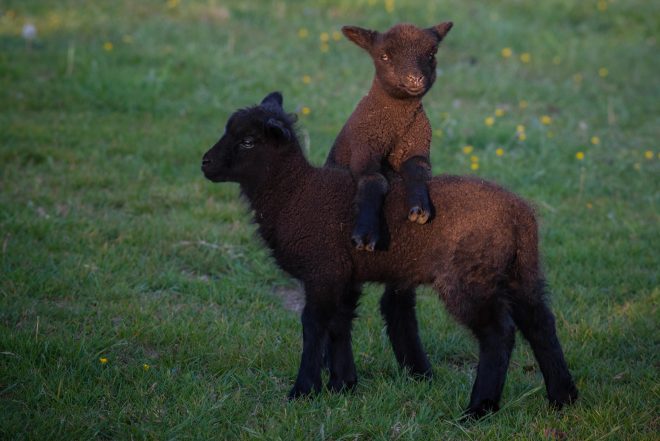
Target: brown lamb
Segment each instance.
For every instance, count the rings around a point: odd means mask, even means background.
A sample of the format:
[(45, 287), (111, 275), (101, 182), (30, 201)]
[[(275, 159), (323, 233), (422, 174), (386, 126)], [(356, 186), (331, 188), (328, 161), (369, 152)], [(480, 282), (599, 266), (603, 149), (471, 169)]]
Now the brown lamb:
[(282, 108), (282, 95), (272, 92), (258, 106), (238, 111), (231, 116), (221, 139), (203, 156), (202, 169), (206, 177), (215, 182), (237, 182), (253, 210), (259, 232), (280, 267), (302, 282), (305, 289), (306, 303), (302, 314), (303, 350), (297, 379), (289, 397), (296, 397), (321, 390), (322, 353), (327, 342), (330, 349), (328, 388), (333, 391), (356, 387), (357, 378), (351, 344), (351, 325), (362, 284), (366, 282), (383, 282), (388, 284), (380, 306), (398, 363), (415, 375), (430, 377), (433, 371), (419, 339), (415, 310), (415, 287), (424, 284), (433, 286), (452, 315), (471, 330), (479, 342), (479, 360), (476, 377), (466, 414), (474, 418), (497, 410), (513, 345), (516, 326), (530, 343), (543, 375), (550, 402), (557, 407), (575, 401), (577, 393), (556, 334), (554, 316), (545, 303), (543, 276), (539, 265), (537, 227), (534, 212), (525, 201), (495, 184), (479, 179), (454, 176), (438, 176), (428, 182), (432, 203), (443, 207), (433, 222), (416, 226), (405, 217), (405, 186), (395, 178), (383, 205), (384, 217), (393, 233), (388, 250), (376, 253), (363, 253), (354, 249), (346, 233), (353, 219), (352, 201), (356, 185), (349, 172), (342, 169), (312, 167), (303, 155), (290, 118)]
[(383, 227), (380, 221), (383, 198), (388, 190), (388, 176), (394, 172), (402, 177), (406, 188), (407, 202), (406, 212), (410, 221), (425, 224), (433, 214), (433, 207), (429, 199), (426, 181), (430, 178), (430, 156), (431, 128), (421, 101), (436, 79), (436, 54), (438, 46), (452, 27), (452, 22), (445, 22), (423, 30), (411, 24), (397, 24), (384, 33), (347, 25), (341, 29), (345, 36), (370, 54), (375, 67), (375, 75), (370, 91), (359, 103), (338, 135), (326, 161), (326, 166), (337, 166), (349, 169), (358, 185), (355, 203), (358, 213), (350, 236), (356, 248), (373, 251), (375, 247), (385, 248)]

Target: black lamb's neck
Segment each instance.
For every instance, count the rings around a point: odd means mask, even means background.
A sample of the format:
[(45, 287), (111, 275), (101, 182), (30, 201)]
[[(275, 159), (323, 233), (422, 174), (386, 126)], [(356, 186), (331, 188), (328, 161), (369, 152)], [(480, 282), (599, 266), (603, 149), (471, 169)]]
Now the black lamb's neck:
[(280, 155), (260, 171), (258, 178), (241, 183), (241, 191), (249, 202), (254, 214), (255, 220), (260, 226), (259, 231), (269, 243), (268, 231), (275, 223), (275, 221), (281, 210), (296, 194), (304, 189), (306, 185), (306, 177), (313, 172), (314, 168), (303, 155), (299, 147), (288, 147), (288, 151)]

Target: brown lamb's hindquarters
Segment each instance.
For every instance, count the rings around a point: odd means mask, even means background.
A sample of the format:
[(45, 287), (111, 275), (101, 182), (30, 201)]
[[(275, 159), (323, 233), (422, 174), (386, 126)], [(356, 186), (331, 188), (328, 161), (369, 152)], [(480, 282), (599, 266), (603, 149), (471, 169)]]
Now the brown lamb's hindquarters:
[(402, 176), (406, 188), (407, 206), (403, 208), (410, 221), (424, 225), (433, 214), (433, 206), (428, 196), (427, 182), (430, 177), (430, 156), (431, 128), (421, 101), (436, 79), (436, 54), (439, 44), (452, 27), (452, 22), (446, 22), (423, 30), (411, 24), (399, 24), (382, 33), (353, 26), (346, 26), (341, 29), (346, 37), (368, 52), (375, 66), (375, 75), (370, 91), (359, 103), (339, 134), (327, 158), (326, 165), (348, 168), (357, 182), (357, 191), (355, 202), (357, 217), (352, 229), (351, 237), (356, 248), (371, 251), (378, 245), (382, 249), (383, 231), (380, 220), (383, 199), (388, 190), (388, 170)]
[(306, 304), (302, 313), (303, 348), (298, 376), (289, 397), (298, 397), (321, 389), (321, 367), (324, 342), (328, 341), (330, 349), (330, 376), (328, 388), (334, 391), (355, 387), (357, 378), (351, 345), (351, 325), (363, 282), (382, 282), (388, 285), (380, 306), (398, 364), (416, 375), (431, 376), (431, 367), (420, 342), (415, 314), (415, 287), (424, 284), (433, 286), (454, 318), (470, 329), (479, 342), (479, 365), (466, 414), (477, 417), (498, 408), (517, 326), (530, 344), (543, 374), (550, 402), (558, 407), (577, 399), (577, 391), (567, 367), (556, 333), (553, 314), (545, 304), (543, 278), (539, 266), (536, 223), (533, 211), (522, 199), (492, 183), (477, 179), (453, 176), (434, 177), (428, 185), (432, 202), (444, 208), (433, 221), (424, 225), (412, 224), (405, 217), (405, 187), (400, 180), (394, 180), (383, 206), (385, 220), (392, 231), (390, 246), (385, 252), (363, 253), (354, 249), (346, 232), (351, 224), (353, 191), (357, 188), (348, 171), (335, 168), (314, 168), (303, 155), (290, 118), (283, 110), (281, 94), (273, 93), (265, 98), (261, 105), (236, 112), (228, 121), (224, 135), (204, 156), (202, 170), (209, 180), (238, 182), (254, 213), (259, 232), (280, 267), (301, 281), (305, 289)]

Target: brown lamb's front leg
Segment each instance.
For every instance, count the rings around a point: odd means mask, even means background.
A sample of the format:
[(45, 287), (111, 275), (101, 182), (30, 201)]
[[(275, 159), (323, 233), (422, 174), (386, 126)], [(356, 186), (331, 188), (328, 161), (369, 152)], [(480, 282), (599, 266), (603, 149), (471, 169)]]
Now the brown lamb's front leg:
[(431, 177), (431, 168), (426, 157), (419, 156), (415, 156), (403, 162), (400, 171), (402, 177), (404, 181), (408, 206), (409, 207), (408, 218), (411, 222), (415, 222), (419, 224), (425, 224), (432, 216), (432, 207), (428, 191), (427, 182)]
[(359, 250), (374, 251), (377, 244), (380, 238), (380, 231), (381, 227), (380, 222), (381, 212), (384, 198), (388, 190), (388, 184), (386, 179), (381, 173), (375, 172), (360, 176), (358, 179), (358, 185), (355, 203), (357, 213), (355, 225), (352, 232), (351, 237), (354, 246)]
[(427, 182), (431, 177), (430, 155), (431, 127), (421, 104), (412, 122), (390, 156), (390, 161), (395, 171), (399, 172), (404, 181), (406, 192), (408, 208), (408, 219), (419, 224), (425, 224), (435, 213), (429, 197)]

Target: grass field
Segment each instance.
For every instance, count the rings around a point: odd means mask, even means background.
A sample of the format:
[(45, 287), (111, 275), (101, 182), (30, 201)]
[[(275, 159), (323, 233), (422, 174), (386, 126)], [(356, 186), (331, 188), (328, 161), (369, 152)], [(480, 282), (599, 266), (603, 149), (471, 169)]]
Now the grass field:
[[(459, 439), (656, 440), (660, 438), (659, 228), (660, 160), (659, 2), (641, 0), (359, 1), (36, 1), (0, 0), (0, 439), (329, 439)], [(400, 20), (426, 26), (450, 19), (456, 24), (439, 51), (439, 79), (424, 101), (434, 132), (432, 155), (434, 173), (476, 174), (497, 181), (535, 202), (542, 222), (542, 250), (560, 337), (581, 394), (577, 404), (558, 414), (548, 408), (541, 377), (528, 346), (518, 337), (499, 413), (471, 425), (458, 421), (470, 393), (478, 351), (472, 337), (447, 316), (436, 297), (425, 289), (417, 296), (421, 335), (437, 376), (429, 383), (412, 380), (398, 370), (377, 309), (380, 286), (369, 286), (362, 302), (354, 332), (354, 347), (360, 382), (355, 394), (323, 395), (289, 403), (284, 398), (296, 375), (301, 343), (300, 323), (292, 307), (297, 285), (277, 269), (257, 238), (235, 184), (209, 184), (198, 170), (202, 153), (219, 137), (229, 114), (275, 90), (283, 91), (287, 108), (300, 114), (300, 130), (312, 162), (321, 165), (334, 138), (371, 81), (372, 67), (366, 55), (336, 32), (346, 23), (384, 30)], [(29, 41), (21, 36), (26, 23), (34, 24), (37, 37)]]

